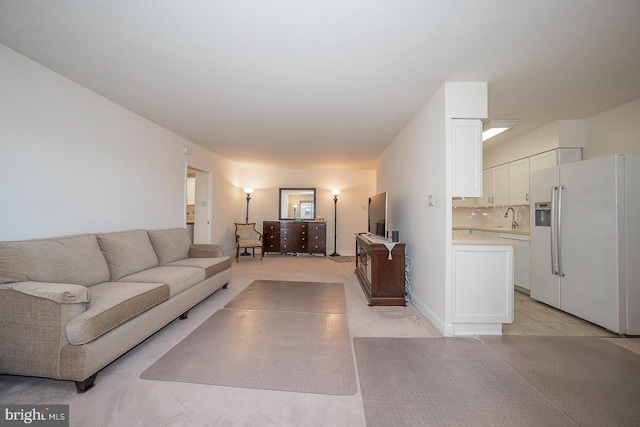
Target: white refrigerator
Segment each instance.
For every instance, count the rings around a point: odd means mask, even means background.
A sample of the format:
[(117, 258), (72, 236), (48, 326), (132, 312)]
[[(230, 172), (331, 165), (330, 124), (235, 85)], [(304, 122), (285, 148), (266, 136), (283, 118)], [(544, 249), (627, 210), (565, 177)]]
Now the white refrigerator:
[(640, 153), (636, 154), (615, 155), (566, 164), (556, 167), (532, 172), (530, 176), (531, 242), (531, 297), (619, 334), (640, 335)]

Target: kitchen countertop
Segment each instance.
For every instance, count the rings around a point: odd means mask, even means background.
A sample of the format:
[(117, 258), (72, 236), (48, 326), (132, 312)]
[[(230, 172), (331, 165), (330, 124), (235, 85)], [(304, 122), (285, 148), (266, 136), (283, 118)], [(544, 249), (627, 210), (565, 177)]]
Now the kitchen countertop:
[(452, 227), (453, 230), (472, 230), (492, 232), (525, 235), (530, 235), (529, 230), (513, 230), (510, 228), (503, 228), (481, 227)]
[(517, 241), (509, 239), (495, 237), (489, 236), (485, 236), (469, 234), (452, 234), (452, 244), (457, 245), (518, 245)]

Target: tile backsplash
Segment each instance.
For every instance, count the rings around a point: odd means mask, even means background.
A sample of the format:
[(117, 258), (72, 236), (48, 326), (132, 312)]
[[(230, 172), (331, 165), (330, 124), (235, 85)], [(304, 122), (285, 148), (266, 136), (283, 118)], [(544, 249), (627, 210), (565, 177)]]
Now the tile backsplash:
[[(513, 215), (510, 211), (507, 219), (503, 216), (509, 207), (481, 207), (483, 208), (454, 207), (452, 210), (452, 223), (453, 227), (472, 227), (511, 228), (512, 216)], [(515, 218), (519, 225), (517, 229), (525, 231), (530, 229), (530, 213), (528, 204), (523, 206), (512, 206), (515, 212)]]

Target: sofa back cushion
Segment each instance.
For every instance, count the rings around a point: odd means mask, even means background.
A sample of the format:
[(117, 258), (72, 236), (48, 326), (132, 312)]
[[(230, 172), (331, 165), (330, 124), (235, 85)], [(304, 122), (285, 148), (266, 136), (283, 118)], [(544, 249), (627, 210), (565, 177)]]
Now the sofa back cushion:
[(187, 258), (191, 244), (186, 228), (169, 228), (171, 229), (147, 230), (152, 245), (159, 260), (159, 265), (163, 266), (169, 263)]
[(158, 266), (158, 259), (145, 230), (132, 230), (120, 232), (103, 234), (97, 236), (100, 247), (106, 259), (112, 282), (116, 281), (125, 276), (150, 268)]
[(0, 283), (6, 283), (28, 281), (62, 283), (90, 286), (109, 280), (109, 271), (106, 260), (99, 247), (96, 235), (92, 234), (13, 242), (0, 242)]

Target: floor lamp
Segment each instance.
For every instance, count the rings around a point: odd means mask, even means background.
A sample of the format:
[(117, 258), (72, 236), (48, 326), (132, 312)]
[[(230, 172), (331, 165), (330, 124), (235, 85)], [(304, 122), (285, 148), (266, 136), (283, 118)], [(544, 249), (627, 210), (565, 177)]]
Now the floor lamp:
[[(246, 215), (245, 224), (248, 224), (249, 216), (249, 202), (251, 199), (250, 195), (253, 193), (254, 189), (248, 187), (243, 190), (246, 194)], [(248, 248), (245, 248), (243, 253), (239, 254), (242, 256), (249, 256), (250, 254), (247, 249)]]
[(333, 194), (334, 198), (334, 251), (330, 256), (334, 257), (335, 256), (341, 256), (336, 252), (337, 244), (336, 246), (337, 238), (337, 207), (338, 195), (340, 194), (340, 190), (336, 189), (334, 189), (331, 193)]

